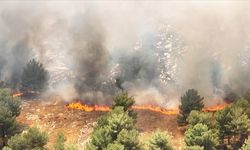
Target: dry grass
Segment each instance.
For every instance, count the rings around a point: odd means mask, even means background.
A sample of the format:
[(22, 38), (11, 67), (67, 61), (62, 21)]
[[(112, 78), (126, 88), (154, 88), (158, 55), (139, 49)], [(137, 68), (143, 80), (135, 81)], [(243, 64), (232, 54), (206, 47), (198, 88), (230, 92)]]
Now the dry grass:
[[(106, 113), (104, 112), (85, 112), (78, 110), (72, 110), (65, 107), (65, 103), (60, 101), (60, 97), (52, 97), (47, 100), (31, 101), (25, 101), (23, 102), (21, 115), (18, 117), (18, 121), (25, 126), (36, 126), (45, 131), (49, 133), (50, 139), (48, 146), (51, 147), (55, 141), (58, 132), (63, 132), (67, 138), (68, 142), (76, 144), (81, 148), (83, 144), (88, 137), (91, 132), (92, 126), (96, 122), (97, 118)], [(176, 116), (173, 115), (169, 116), (153, 112), (142, 110), (138, 111), (138, 116), (136, 126), (141, 132), (142, 138), (147, 138), (154, 130), (158, 129), (169, 132), (173, 137), (172, 142), (175, 148), (175, 149), (179, 149), (183, 144), (183, 132), (181, 128), (178, 128), (176, 121)]]

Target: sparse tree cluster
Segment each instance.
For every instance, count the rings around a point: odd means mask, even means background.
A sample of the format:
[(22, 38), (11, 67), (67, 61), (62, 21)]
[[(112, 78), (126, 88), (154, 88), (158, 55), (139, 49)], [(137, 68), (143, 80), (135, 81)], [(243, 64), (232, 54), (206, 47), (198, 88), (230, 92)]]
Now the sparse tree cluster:
[[(242, 148), (243, 149), (247, 149), (249, 141), (247, 139), (250, 133), (250, 112), (249, 108), (250, 104), (249, 97), (249, 92), (243, 95), (243, 98), (236, 100), (229, 106), (222, 110), (212, 114), (203, 112), (202, 113), (201, 109), (197, 110), (197, 106), (187, 105), (184, 101), (184, 97), (189, 97), (187, 93), (181, 98), (182, 105), (180, 106), (181, 114), (180, 112), (179, 120), (181, 115), (181, 121), (186, 121), (188, 125), (188, 129), (185, 133), (185, 141), (187, 146), (187, 150), (197, 149), (212, 150), (218, 149), (227, 150), (236, 150)], [(199, 101), (199, 109), (203, 102)], [(186, 120), (183, 119), (185, 115), (182, 114), (186, 112)], [(188, 113), (190, 111), (183, 111), (186, 110), (192, 110)]]

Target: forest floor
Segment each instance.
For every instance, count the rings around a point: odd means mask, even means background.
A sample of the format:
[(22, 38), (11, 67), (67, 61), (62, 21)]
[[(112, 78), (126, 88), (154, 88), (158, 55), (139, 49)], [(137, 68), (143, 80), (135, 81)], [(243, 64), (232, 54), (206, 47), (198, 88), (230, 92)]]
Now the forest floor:
[[(53, 96), (44, 100), (22, 100), (22, 110), (18, 120), (24, 127), (28, 127), (35, 126), (48, 133), (50, 138), (49, 140), (48, 147), (52, 147), (55, 142), (58, 132), (63, 132), (64, 133), (68, 143), (78, 144), (77, 145), (81, 150), (84, 144), (88, 138), (96, 121), (100, 116), (105, 114), (107, 112), (85, 112), (80, 110), (76, 110), (70, 109), (66, 107), (66, 103), (61, 101), (61, 98), (57, 96)], [(136, 126), (140, 133), (142, 139), (145, 140), (150, 136), (152, 132), (158, 129), (164, 131), (168, 131), (172, 136), (172, 143), (175, 150), (182, 149), (184, 144), (183, 137), (183, 129), (178, 127), (176, 120), (177, 115), (164, 115), (159, 113), (143, 110), (137, 110), (137, 119)]]

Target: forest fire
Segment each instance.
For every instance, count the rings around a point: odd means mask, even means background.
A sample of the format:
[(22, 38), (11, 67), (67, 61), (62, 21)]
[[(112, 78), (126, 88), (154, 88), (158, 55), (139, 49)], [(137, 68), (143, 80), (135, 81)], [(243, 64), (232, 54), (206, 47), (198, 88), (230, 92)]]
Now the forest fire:
[[(71, 103), (66, 105), (66, 107), (72, 109), (76, 109), (88, 112), (97, 111), (106, 111), (104, 112), (110, 111), (111, 108), (109, 106), (95, 105), (92, 106), (90, 105), (83, 104), (79, 102), (74, 102), (76, 103)], [(150, 105), (135, 105), (131, 107), (133, 108), (131, 109), (138, 110), (147, 110), (159, 113), (166, 115), (175, 115), (179, 114), (179, 109), (166, 109), (158, 106)], [(227, 106), (230, 105), (226, 103), (222, 104), (220, 104), (213, 106), (211, 106), (203, 108), (203, 111), (206, 112), (213, 112), (218, 111), (223, 109)]]
[(230, 105), (229, 103), (222, 103), (224, 104), (220, 104), (213, 106), (211, 106), (203, 108), (203, 111), (206, 112), (213, 112), (217, 111), (222, 110), (226, 107)]
[(17, 93), (13, 93), (12, 96), (15, 97), (19, 97), (23, 95), (24, 93), (19, 92)]

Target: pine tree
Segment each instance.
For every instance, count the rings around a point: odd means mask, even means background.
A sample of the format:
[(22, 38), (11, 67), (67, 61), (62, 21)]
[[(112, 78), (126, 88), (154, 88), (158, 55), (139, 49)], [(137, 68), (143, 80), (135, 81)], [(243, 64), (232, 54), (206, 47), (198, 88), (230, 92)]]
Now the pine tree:
[(207, 125), (210, 129), (215, 127), (215, 123), (214, 119), (212, 115), (212, 113), (207, 113), (194, 110), (192, 110), (187, 119), (188, 124), (191, 126), (193, 126), (199, 123), (201, 123)]
[(139, 150), (141, 148), (138, 136), (139, 136), (139, 132), (137, 130), (133, 129), (131, 130), (123, 129), (118, 135), (116, 141), (116, 143), (118, 143), (124, 146), (124, 149), (129, 150)]
[(149, 150), (173, 150), (173, 148), (170, 140), (171, 138), (169, 134), (161, 131), (159, 130), (158, 130), (154, 133), (153, 133), (152, 137), (150, 139), (148, 144)]
[(25, 90), (41, 91), (44, 90), (47, 85), (49, 77), (48, 72), (41, 63), (38, 62), (34, 59), (32, 59), (26, 66), (23, 71), (22, 78), (22, 88)]
[(193, 89), (189, 89), (181, 98), (181, 105), (179, 106), (180, 112), (179, 117), (178, 115), (177, 121), (179, 125), (186, 125), (187, 123), (186, 119), (192, 110), (196, 110), (200, 111), (204, 106), (203, 102), (202, 101), (204, 98), (199, 95), (197, 91)]
[(10, 93), (5, 90), (0, 90), (0, 135), (2, 143), (2, 146), (0, 143), (0, 147), (5, 146), (9, 137), (19, 132), (20, 131), (18, 123), (17, 124), (16, 117), (20, 114), (21, 106), (20, 108), (21, 102), (19, 98), (13, 98)]
[(239, 139), (233, 142), (235, 143), (232, 146), (236, 149), (240, 148), (244, 142), (245, 138), (246, 139), (250, 132), (250, 121), (248, 117), (242, 108), (238, 107), (233, 107), (231, 110), (232, 121), (230, 122), (229, 123), (229, 127), (233, 133), (233, 135), (239, 137)]
[(34, 149), (39, 150), (44, 150), (46, 145), (48, 141), (48, 136), (46, 132), (41, 132), (36, 128), (30, 128), (26, 133), (18, 134), (10, 138), (10, 140), (8, 142), (8, 147), (9, 147), (14, 150), (30, 150)]
[(106, 150), (115, 149), (120, 150), (140, 150), (141, 148), (138, 137), (139, 136), (139, 132), (135, 129), (135, 120), (130, 114), (130, 109), (133, 104), (134, 104), (134, 100), (133, 99), (128, 97), (127, 93), (121, 93), (123, 94), (116, 95), (114, 104), (112, 108), (112, 111), (108, 113), (104, 116), (99, 119), (98, 118), (97, 124), (94, 128), (94, 130), (91, 135), (89, 141), (86, 145), (85, 149), (88, 150)]
[(127, 92), (119, 92), (121, 93), (117, 93), (113, 98), (113, 103), (112, 108), (114, 108), (120, 106), (124, 108), (124, 111), (128, 111), (129, 116), (133, 117), (135, 120), (137, 115), (135, 111), (130, 109), (133, 105), (134, 105), (135, 101), (133, 97), (129, 97)]
[(199, 123), (194, 126), (190, 127), (185, 133), (185, 141), (188, 147), (189, 146), (199, 146), (204, 147), (204, 150), (216, 150), (216, 146), (218, 146), (219, 142), (218, 133), (213, 130), (208, 128), (207, 125), (206, 125)]

